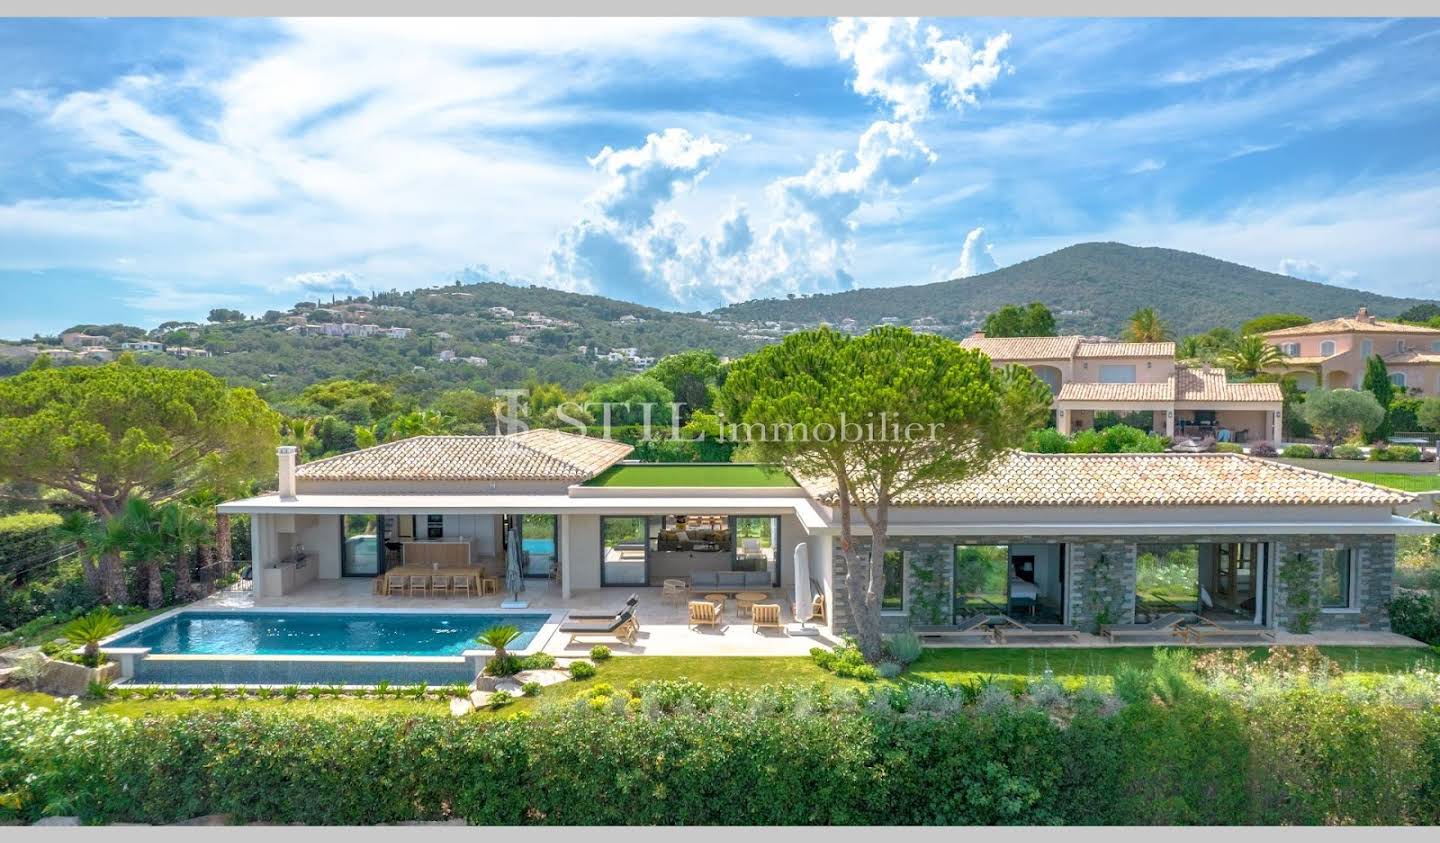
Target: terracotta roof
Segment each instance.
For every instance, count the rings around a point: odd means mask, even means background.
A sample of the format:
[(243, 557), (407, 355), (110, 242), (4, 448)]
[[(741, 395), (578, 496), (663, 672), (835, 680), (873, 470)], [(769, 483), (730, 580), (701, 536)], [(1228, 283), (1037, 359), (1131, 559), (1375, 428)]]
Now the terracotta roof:
[(994, 338), (972, 336), (961, 340), (962, 347), (980, 351), (995, 361), (1070, 359), (1081, 340), (1079, 336)]
[(1431, 328), (1377, 319), (1373, 317), (1357, 315), (1353, 317), (1342, 317), (1264, 333), (1266, 339), (1333, 333), (1364, 332), (1424, 334), (1440, 337), (1440, 329)]
[(1283, 402), (1283, 396), (1279, 385), (1272, 383), (1229, 383), (1224, 369), (1207, 370), (1178, 367), (1172, 377), (1163, 382), (1153, 383), (1065, 383), (1055, 399), (1062, 402), (1090, 401), (1103, 402), (1131, 401), (1142, 402), (1197, 401), (1233, 402)]
[(1175, 389), (1172, 379), (1163, 382), (1149, 383), (1078, 383), (1074, 382), (1063, 384), (1056, 398), (1057, 401), (1127, 401), (1169, 402), (1175, 399)]
[(1280, 385), (1276, 383), (1252, 382), (1232, 383), (1228, 381), (1226, 371), (1219, 369), (1205, 370), (1201, 369), (1179, 368), (1176, 372), (1176, 401), (1257, 402), (1284, 402)]
[(546, 429), (538, 429), (516, 434), (484, 436), (420, 436), (384, 444), (303, 464), (297, 468), (297, 478), (321, 480), (458, 480), (463, 481), (524, 480), (578, 481), (588, 479), (628, 455), (634, 448), (623, 443)]
[[(1151, 506), (1352, 505), (1399, 506), (1415, 500), (1413, 496), (1374, 485), (1272, 461), (1236, 454), (1036, 454), (1015, 452), (997, 462), (989, 471), (961, 482), (908, 493), (895, 502), (902, 506)], [(834, 504), (833, 483), (802, 479), (802, 484), (819, 503)]]
[(1440, 363), (1440, 352), (1427, 352), (1413, 349), (1402, 352), (1393, 352), (1382, 357), (1387, 363), (1398, 364), (1433, 364)]
[(1176, 352), (1175, 342), (1108, 342), (1084, 341), (1079, 344), (1076, 356), (1090, 358), (1131, 357), (1174, 357)]

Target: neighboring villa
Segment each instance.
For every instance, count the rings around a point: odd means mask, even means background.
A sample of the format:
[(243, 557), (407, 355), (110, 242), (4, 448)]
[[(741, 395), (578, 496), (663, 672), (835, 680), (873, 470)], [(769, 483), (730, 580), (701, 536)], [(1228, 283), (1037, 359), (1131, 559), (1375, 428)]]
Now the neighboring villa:
[(1440, 395), (1440, 330), (1378, 319), (1362, 306), (1354, 317), (1343, 317), (1265, 333), (1265, 339), (1280, 350), (1286, 358), (1274, 371), (1294, 376), (1299, 389), (1308, 390), (1320, 385), (1330, 388), (1359, 388), (1363, 382), (1367, 358), (1377, 354), (1385, 361), (1392, 383), (1408, 394), (1431, 396)]
[[(490, 577), (502, 577), (508, 547), (523, 548), (523, 573), (563, 601), (613, 588), (617, 605), (630, 591), (688, 580), (692, 600), (710, 592), (757, 591), (806, 619), (813, 594), (829, 609), (813, 620), (834, 633), (852, 629), (838, 539), (840, 524), (831, 484), (760, 466), (731, 464), (645, 464), (625, 462), (631, 445), (538, 428), (504, 436), (426, 436), (402, 440), (295, 466), (295, 447), (280, 447), (279, 492), (220, 504), (219, 513), (250, 515), (255, 605), (303, 606), (312, 591), (316, 606), (334, 606), (345, 593), (372, 601), (370, 583), (397, 566), (484, 565)], [(1307, 581), (1318, 630), (1387, 630), (1397, 534), (1433, 531), (1432, 526), (1393, 514), (1413, 496), (1361, 482), (1238, 454), (1013, 454), (979, 477), (902, 496), (891, 510), (883, 613), (887, 627), (958, 625), (977, 613), (1007, 615), (1024, 624), (1143, 624), (1177, 612), (1193, 612), (1230, 629), (1256, 631), (1288, 626), (1298, 610), (1289, 589)], [(857, 517), (859, 552), (866, 552), (867, 530)]]
[(960, 342), (962, 346), (985, 353), (997, 366), (1012, 364), (1026, 365), (1052, 389), (1057, 430), (1069, 434), (1094, 425), (1096, 413), (1151, 412), (1151, 430), (1168, 436), (1196, 431), (1239, 442), (1280, 441), (1282, 435), (1283, 397), (1278, 383), (1230, 383), (1224, 369), (1178, 365), (1173, 342), (1136, 343), (1087, 340), (1081, 336), (992, 338), (978, 332)]
[(163, 352), (165, 348), (164, 344), (160, 342), (151, 340), (137, 340), (120, 343), (122, 350), (145, 353), (158, 352)]

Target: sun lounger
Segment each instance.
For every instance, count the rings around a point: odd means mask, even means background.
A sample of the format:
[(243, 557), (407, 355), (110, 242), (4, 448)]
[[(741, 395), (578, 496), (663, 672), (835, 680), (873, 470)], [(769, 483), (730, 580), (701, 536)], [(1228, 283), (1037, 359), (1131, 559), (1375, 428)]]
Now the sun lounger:
[(1187, 644), (1197, 644), (1207, 640), (1218, 638), (1241, 638), (1259, 640), (1267, 639), (1273, 641), (1275, 637), (1273, 631), (1260, 627), (1251, 625), (1241, 626), (1225, 626), (1200, 616), (1194, 621), (1178, 628), (1179, 633)]
[(977, 614), (964, 619), (959, 624), (952, 626), (913, 626), (913, 630), (920, 639), (939, 639), (943, 640), (964, 639), (973, 639), (988, 642), (994, 642), (994, 632), (991, 626), (992, 620), (991, 615)]
[(1173, 636), (1182, 635), (1179, 629), (1182, 625), (1194, 623), (1199, 620), (1199, 616), (1192, 613), (1170, 613), (1143, 624), (1110, 624), (1101, 626), (1101, 634), (1107, 639), (1113, 642), (1118, 637), (1138, 637)]
[(1078, 640), (1079, 629), (1071, 625), (1059, 624), (1028, 624), (1017, 622), (1012, 619), (1010, 624), (995, 627), (994, 632), (998, 643), (1004, 643), (1009, 640), (1039, 638), (1054, 638), (1058, 637)]
[(567, 621), (590, 621), (607, 620), (618, 617), (623, 613), (634, 610), (639, 601), (638, 594), (631, 593), (620, 610), (613, 612), (570, 612), (567, 616)]
[(612, 636), (625, 643), (632, 643), (638, 631), (638, 624), (632, 610), (626, 610), (607, 621), (591, 622), (566, 622), (559, 627), (559, 632), (570, 636), (569, 643), (573, 644), (576, 638), (598, 636), (605, 637)]

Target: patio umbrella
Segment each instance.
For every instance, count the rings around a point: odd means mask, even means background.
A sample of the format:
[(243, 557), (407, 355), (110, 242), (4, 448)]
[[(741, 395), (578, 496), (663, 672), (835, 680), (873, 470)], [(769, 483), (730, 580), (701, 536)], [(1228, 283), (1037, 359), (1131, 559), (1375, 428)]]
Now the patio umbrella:
[(514, 600), (518, 602), (520, 592), (525, 589), (524, 580), (521, 569), (521, 552), (519, 531), (513, 523), (507, 534), (507, 553), (506, 590), (511, 593)]
[(810, 616), (810, 611), (812, 602), (810, 569), (808, 559), (808, 545), (802, 541), (795, 547), (794, 558), (795, 573), (794, 582), (796, 618), (804, 628)]

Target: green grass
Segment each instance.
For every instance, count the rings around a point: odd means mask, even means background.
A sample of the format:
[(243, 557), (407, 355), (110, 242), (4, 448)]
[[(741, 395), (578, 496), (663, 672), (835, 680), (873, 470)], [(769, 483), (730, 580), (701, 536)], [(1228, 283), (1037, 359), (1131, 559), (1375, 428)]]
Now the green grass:
[(1338, 476), (1370, 483), (1403, 491), (1412, 492), (1440, 491), (1440, 474), (1433, 473), (1416, 475), (1373, 472), (1333, 472)]
[[(960, 683), (988, 676), (1006, 679), (1039, 675), (1049, 668), (1060, 680), (1107, 679), (1123, 666), (1148, 667), (1153, 659), (1154, 647), (1116, 647), (1106, 648), (928, 648), (904, 677)], [(1426, 647), (1346, 647), (1326, 646), (1319, 649), (1338, 663), (1345, 673), (1380, 674), (1406, 671), (1420, 665), (1436, 667), (1436, 656)], [(1255, 658), (1264, 658), (1268, 647), (1247, 648)]]
[(612, 467), (585, 484), (589, 486), (672, 488), (694, 487), (705, 488), (730, 487), (777, 488), (792, 487), (796, 485), (792, 478), (783, 470), (769, 466), (732, 464), (650, 464), (646, 465), (621, 465)]
[[(16, 639), (2, 646), (36, 646), (63, 637), (63, 629), (70, 621), (60, 622), (48, 621), (42, 618), (32, 621), (11, 632), (17, 633)], [(172, 605), (156, 609), (138, 609), (116, 614), (116, 616), (126, 627), (174, 608)]]

